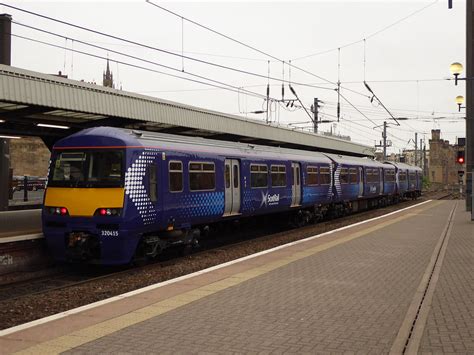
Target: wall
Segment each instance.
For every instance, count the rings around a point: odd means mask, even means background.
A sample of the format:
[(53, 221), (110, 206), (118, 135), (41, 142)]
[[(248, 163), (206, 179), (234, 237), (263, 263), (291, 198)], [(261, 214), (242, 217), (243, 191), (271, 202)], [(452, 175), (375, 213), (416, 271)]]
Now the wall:
[(47, 173), (50, 156), (50, 152), (41, 139), (36, 137), (28, 137), (30, 138), (14, 139), (10, 140), (10, 157), (11, 161), (10, 164), (13, 169), (13, 175), (17, 175), (24, 176), (22, 175), (46, 177)]

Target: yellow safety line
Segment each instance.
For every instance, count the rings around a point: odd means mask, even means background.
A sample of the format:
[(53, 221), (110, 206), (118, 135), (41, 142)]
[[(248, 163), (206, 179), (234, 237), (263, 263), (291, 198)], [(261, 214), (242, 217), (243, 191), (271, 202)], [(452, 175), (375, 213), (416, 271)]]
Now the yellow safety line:
[(418, 209), (404, 215), (352, 234), (308, 249), (266, 264), (234, 275), (221, 280), (175, 296), (120, 316), (85, 328), (31, 347), (16, 353), (17, 354), (58, 354), (95, 340), (136, 324), (168, 312), (218, 292), (237, 285), (299, 260), (355, 239), (417, 215), (442, 203), (441, 201), (437, 201), (432, 204)]

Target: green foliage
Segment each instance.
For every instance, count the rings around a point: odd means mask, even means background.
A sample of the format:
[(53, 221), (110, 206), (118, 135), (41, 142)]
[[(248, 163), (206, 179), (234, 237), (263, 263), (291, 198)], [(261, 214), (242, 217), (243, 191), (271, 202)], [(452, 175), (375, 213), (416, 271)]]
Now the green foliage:
[(422, 180), (422, 189), (425, 190), (430, 188), (431, 184), (428, 178), (429, 177), (423, 177)]

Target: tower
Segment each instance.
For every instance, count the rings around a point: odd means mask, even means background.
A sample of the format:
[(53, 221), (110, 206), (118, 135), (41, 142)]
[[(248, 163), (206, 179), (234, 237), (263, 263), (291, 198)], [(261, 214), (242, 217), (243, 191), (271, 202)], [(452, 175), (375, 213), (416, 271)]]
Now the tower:
[(103, 72), (103, 86), (106, 87), (115, 88), (113, 80), (113, 75), (111, 71), (110, 72), (109, 61), (107, 58), (107, 64), (106, 71)]

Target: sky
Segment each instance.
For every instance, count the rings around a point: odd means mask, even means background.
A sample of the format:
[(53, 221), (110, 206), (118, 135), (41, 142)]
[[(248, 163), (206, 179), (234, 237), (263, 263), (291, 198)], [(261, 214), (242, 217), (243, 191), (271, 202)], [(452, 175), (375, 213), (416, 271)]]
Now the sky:
[[(464, 81), (455, 86), (448, 68), (453, 61), (465, 64), (465, 1), (455, 0), (452, 10), (447, 7), (448, 0), (410, 1), (252, 1), (190, 1), (152, 2), (174, 12), (176, 16), (143, 0), (115, 1), (8, 1), (10, 5), (109, 35), (105, 36), (62, 24), (0, 5), (0, 12), (12, 14), (12, 66), (47, 73), (64, 73), (71, 79), (101, 83), (108, 56), (116, 87), (128, 91), (242, 116), (265, 122), (268, 114), (251, 112), (267, 110), (266, 91), (270, 84), (270, 99), (268, 117), (270, 124), (290, 125), (296, 129), (311, 129), (310, 117), (298, 102), (282, 101), (282, 81), (284, 81), (284, 99), (296, 100), (288, 85), (289, 81), (304, 106), (309, 110), (315, 98), (322, 101), (319, 110), (321, 119), (334, 122), (320, 123), (319, 130), (350, 136), (353, 141), (371, 146), (380, 144), (383, 121), (388, 121), (389, 153), (414, 148), (415, 133), (428, 144), (432, 129), (440, 129), (443, 138), (454, 144), (457, 137), (465, 137), (464, 108), (460, 113), (454, 99), (458, 95), (466, 95)], [(341, 81), (341, 115), (338, 123), (336, 115), (337, 81)], [(231, 40), (194, 24), (188, 19), (236, 40)], [(365, 80), (378, 99), (370, 100), (372, 95), (364, 85)], [(403, 119), (397, 127), (389, 112), (395, 117)]]

